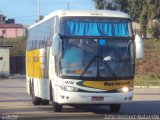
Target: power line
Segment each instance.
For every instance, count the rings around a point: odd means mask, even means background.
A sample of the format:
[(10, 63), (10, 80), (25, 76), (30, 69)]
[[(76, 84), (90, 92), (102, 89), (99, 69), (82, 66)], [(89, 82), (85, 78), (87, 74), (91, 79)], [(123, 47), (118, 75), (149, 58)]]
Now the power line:
[[(60, 2), (52, 2), (48, 3), (44, 3), (39, 5), (44, 6), (53, 5), (51, 4), (55, 5), (59, 5), (63, 3)], [(0, 7), (17, 7), (17, 4), (13, 5), (14, 4), (10, 5), (0, 5)], [(30, 4), (26, 5), (22, 5), (20, 6), (28, 7), (32, 7), (33, 5), (33, 7), (37, 4)], [(79, 3), (85, 5), (90, 2), (87, 2), (83, 1), (85, 2), (81, 2)], [(75, 2), (69, 2), (69, 4), (76, 4), (77, 6), (77, 3)], [(64, 2), (64, 4), (65, 4), (65, 3)]]
[[(67, 0), (64, 2), (63, 0), (53, 1), (49, 1), (47, 2), (43, 0), (41, 0), (41, 3), (40, 0), (29, 0), (22, 2), (24, 1), (19, 1), (17, 0), (16, 2), (16, 0), (12, 3), (14, 4), (7, 4), (7, 1), (6, 4), (4, 4), (5, 2), (1, 4), (0, 3), (0, 8), (5, 11), (12, 11), (13, 14), (9, 16), (7, 14), (8, 18), (10, 18), (12, 17), (16, 19), (16, 21), (23, 21), (21, 22), (28, 21), (36, 21), (37, 15), (37, 11), (38, 13), (38, 18), (41, 15), (45, 16), (45, 15), (49, 14), (49, 13), (56, 9), (70, 9), (77, 8), (74, 6), (77, 6), (77, 1), (75, 0), (76, 1), (71, 0)], [(84, 7), (84, 6), (88, 5), (89, 7), (90, 9), (90, 7), (92, 4), (92, 3), (86, 0), (80, 0), (82, 1), (78, 1), (78, 5), (79, 3), (83, 9)], [(14, 8), (18, 8), (16, 7), (23, 7), (22, 11), (16, 11), (16, 13), (15, 13)], [(31, 13), (30, 10), (33, 9), (34, 9), (34, 11), (32, 15), (29, 13)], [(19, 16), (14, 16), (14, 13), (15, 15), (22, 14)], [(51, 11), (51, 8), (53, 8), (53, 10)], [(62, 7), (63, 5), (63, 8)]]
[(14, 16), (14, 18), (19, 18), (32, 17), (36, 17), (36, 15), (30, 15), (28, 16)]
[(67, 9), (69, 10), (70, 9), (70, 5), (68, 1), (67, 3)]

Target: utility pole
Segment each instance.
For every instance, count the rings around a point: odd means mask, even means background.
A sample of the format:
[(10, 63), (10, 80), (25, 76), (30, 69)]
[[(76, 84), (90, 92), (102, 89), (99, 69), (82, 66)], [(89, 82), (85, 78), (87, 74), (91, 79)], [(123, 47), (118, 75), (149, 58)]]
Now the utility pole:
[(70, 5), (68, 0), (67, 5), (67, 9), (69, 10), (70, 9)]
[(40, 20), (40, 0), (38, 0), (38, 20)]

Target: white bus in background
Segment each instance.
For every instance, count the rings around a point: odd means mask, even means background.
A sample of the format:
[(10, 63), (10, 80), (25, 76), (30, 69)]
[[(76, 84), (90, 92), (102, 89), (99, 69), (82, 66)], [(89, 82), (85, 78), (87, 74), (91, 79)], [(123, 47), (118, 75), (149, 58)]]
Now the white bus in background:
[(143, 58), (143, 42), (139, 36), (136, 37), (136, 51), (134, 45), (134, 37), (132, 32), (131, 19), (127, 14), (121, 12), (104, 10), (84, 11), (62, 10), (58, 10), (48, 15), (42, 20), (32, 25), (28, 28), (28, 32), (26, 56), (26, 67), (27, 91), (32, 97), (32, 101), (34, 105), (48, 105), (50, 100), (52, 102), (54, 111), (58, 112), (62, 111), (63, 105), (75, 105), (79, 104), (102, 105), (109, 105), (112, 112), (119, 112), (122, 103), (131, 103), (133, 98), (133, 93), (135, 69), (135, 50), (137, 58)]

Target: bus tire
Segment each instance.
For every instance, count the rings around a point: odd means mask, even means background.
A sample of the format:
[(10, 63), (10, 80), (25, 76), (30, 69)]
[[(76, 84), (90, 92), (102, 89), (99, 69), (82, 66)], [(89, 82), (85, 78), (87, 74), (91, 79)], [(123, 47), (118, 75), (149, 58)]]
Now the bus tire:
[(62, 105), (56, 102), (55, 103), (54, 96), (54, 92), (52, 92), (52, 84), (50, 84), (50, 92), (52, 104), (53, 110), (55, 112), (61, 112), (62, 110)]
[(62, 110), (62, 105), (57, 103), (57, 102), (52, 101), (53, 111), (56, 112), (61, 112)]
[(42, 99), (38, 97), (35, 96), (34, 89), (34, 82), (32, 80), (31, 91), (32, 103), (35, 105), (41, 105)]
[(119, 104), (111, 104), (109, 105), (110, 109), (110, 112), (114, 113), (118, 113), (120, 111), (121, 105)]
[(42, 105), (49, 105), (49, 100), (45, 99), (42, 99)]

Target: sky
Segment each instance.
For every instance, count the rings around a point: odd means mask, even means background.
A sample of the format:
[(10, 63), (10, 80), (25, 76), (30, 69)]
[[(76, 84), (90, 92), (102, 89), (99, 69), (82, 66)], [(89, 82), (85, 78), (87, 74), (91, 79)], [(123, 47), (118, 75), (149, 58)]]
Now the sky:
[[(14, 18), (16, 23), (19, 23), (25, 25), (30, 25), (34, 23), (38, 18), (38, 0), (0, 0), (0, 14), (2, 14), (6, 16), (6, 19), (10, 19)], [(69, 9), (73, 10), (82, 9), (86, 9), (91, 10), (95, 9), (94, 2), (93, 4), (92, 0), (40, 0), (40, 15), (44, 16), (54, 11), (55, 10), (64, 9), (68, 9), (67, 4), (68, 2), (69, 4)]]

